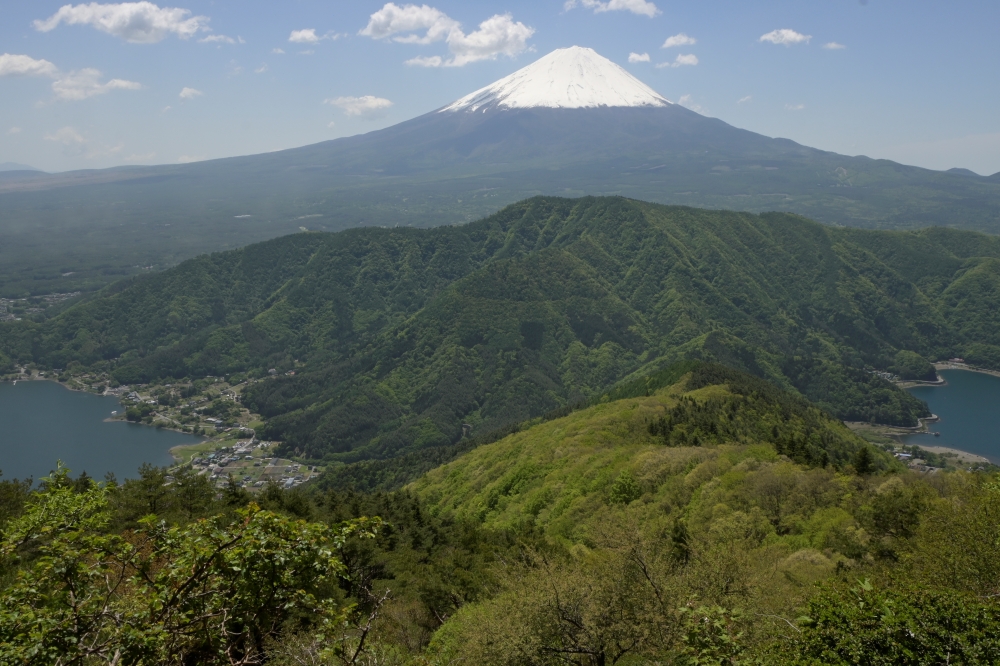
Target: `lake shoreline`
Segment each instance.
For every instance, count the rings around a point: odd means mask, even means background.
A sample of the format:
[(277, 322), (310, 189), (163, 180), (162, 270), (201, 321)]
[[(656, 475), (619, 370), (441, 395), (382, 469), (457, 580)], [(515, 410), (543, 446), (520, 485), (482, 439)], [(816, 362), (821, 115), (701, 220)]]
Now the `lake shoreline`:
[(933, 364), (936, 370), (961, 370), (994, 376), (995, 377), (1000, 377), (1000, 371), (987, 369), (969, 365), (964, 363), (942, 362)]
[(98, 480), (110, 471), (119, 479), (136, 478), (138, 468), (147, 463), (159, 466), (174, 465), (174, 458), (169, 451), (177, 445), (200, 442), (202, 438), (186, 433), (164, 429), (133, 428), (131, 423), (108, 427), (110, 411), (121, 409), (118, 396), (100, 394), (92, 390), (79, 391), (49, 378), (21, 376), (15, 386), (14, 381), (4, 381), (0, 386), (0, 422), (4, 423), (4, 436), (0, 438), (0, 462), (5, 478), (31, 478), (36, 480), (49, 474), (59, 459), (76, 474), (85, 471)]
[[(106, 389), (104, 393), (98, 393), (81, 388), (74, 388), (66, 383), (47, 377), (43, 377), (36, 375), (19, 377), (18, 379), (1, 382), (15, 384), (20, 381), (42, 381), (52, 382), (60, 386), (69, 391), (97, 396), (98, 397), (113, 397), (118, 398), (120, 404), (120, 396), (113, 393), (109, 393)], [(102, 420), (106, 423), (131, 423), (135, 425), (152, 427), (159, 430), (166, 430), (194, 437), (200, 437), (204, 442), (212, 438), (186, 431), (179, 427), (163, 425), (164, 426), (158, 426), (154, 423), (149, 424), (141, 422), (132, 422), (117, 414), (115, 414)], [(172, 449), (170, 454), (173, 456)]]

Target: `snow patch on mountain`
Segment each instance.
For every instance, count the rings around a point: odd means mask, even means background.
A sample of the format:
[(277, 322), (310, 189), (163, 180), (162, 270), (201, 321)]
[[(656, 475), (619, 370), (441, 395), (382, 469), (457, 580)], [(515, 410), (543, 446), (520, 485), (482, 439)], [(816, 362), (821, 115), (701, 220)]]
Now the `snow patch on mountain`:
[(527, 108), (538, 107), (561, 108), (624, 107), (665, 107), (671, 103), (621, 67), (589, 48), (574, 46), (556, 50), (512, 74), (466, 96), (443, 108), (440, 112), (472, 112), (494, 108)]

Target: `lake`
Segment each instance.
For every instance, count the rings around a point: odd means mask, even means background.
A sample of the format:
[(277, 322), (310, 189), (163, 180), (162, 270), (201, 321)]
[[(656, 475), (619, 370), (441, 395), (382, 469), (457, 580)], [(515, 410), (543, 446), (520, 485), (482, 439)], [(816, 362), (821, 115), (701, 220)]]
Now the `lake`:
[(908, 389), (913, 395), (927, 402), (932, 412), (942, 418), (939, 422), (927, 424), (930, 429), (942, 433), (939, 438), (929, 434), (909, 435), (901, 438), (906, 445), (928, 446), (933, 445), (951, 447), (984, 456), (996, 464), (1000, 464), (1000, 377), (963, 370), (943, 370), (938, 372), (948, 383), (943, 386), (920, 386)]
[(55, 468), (57, 460), (62, 460), (75, 476), (84, 471), (100, 480), (109, 470), (119, 479), (134, 478), (140, 465), (145, 462), (160, 466), (171, 464), (170, 447), (199, 442), (200, 438), (172, 431), (123, 422), (104, 422), (113, 411), (122, 409), (117, 398), (72, 391), (53, 381), (20, 381), (16, 384), (0, 382), (0, 467), (4, 479), (32, 477), (37, 480)]

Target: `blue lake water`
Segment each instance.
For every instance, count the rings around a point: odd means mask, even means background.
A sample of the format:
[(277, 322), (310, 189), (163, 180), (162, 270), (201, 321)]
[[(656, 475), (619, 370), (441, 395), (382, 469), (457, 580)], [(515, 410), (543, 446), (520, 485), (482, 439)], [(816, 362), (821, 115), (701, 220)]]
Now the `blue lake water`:
[(942, 418), (939, 422), (927, 424), (930, 429), (941, 433), (940, 438), (929, 434), (909, 435), (902, 438), (904, 444), (923, 446), (946, 446), (985, 456), (996, 464), (1000, 464), (1000, 377), (963, 370), (944, 370), (938, 372), (948, 383), (943, 386), (921, 386), (908, 389), (915, 396), (927, 402), (932, 412)]
[(0, 468), (5, 479), (31, 477), (37, 480), (55, 468), (57, 460), (62, 460), (75, 476), (84, 471), (99, 480), (108, 472), (114, 473), (119, 480), (135, 477), (139, 466), (145, 462), (161, 466), (170, 464), (173, 460), (168, 451), (173, 446), (201, 441), (191, 435), (123, 422), (104, 422), (114, 410), (122, 410), (117, 398), (71, 391), (53, 381), (21, 381), (16, 384), (0, 382)]

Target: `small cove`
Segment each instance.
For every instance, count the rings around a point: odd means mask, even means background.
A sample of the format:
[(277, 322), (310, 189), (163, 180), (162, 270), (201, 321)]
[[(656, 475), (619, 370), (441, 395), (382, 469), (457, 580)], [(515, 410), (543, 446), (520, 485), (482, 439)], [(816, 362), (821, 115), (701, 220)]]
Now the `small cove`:
[(16, 384), (0, 382), (0, 467), (4, 479), (32, 477), (36, 480), (54, 470), (57, 460), (62, 460), (75, 476), (84, 471), (98, 480), (111, 471), (119, 480), (134, 478), (140, 465), (145, 462), (160, 466), (172, 464), (169, 448), (178, 445), (196, 443), (202, 439), (182, 433), (122, 422), (105, 422), (112, 412), (122, 409), (117, 398), (71, 391), (53, 381), (20, 381)]
[(941, 421), (928, 423), (929, 430), (940, 432), (939, 438), (929, 434), (906, 435), (901, 438), (904, 444), (922, 446), (945, 446), (984, 456), (995, 464), (1000, 464), (1000, 377), (971, 371), (954, 369), (938, 371), (948, 384), (941, 386), (919, 386), (908, 389), (914, 396), (927, 402), (932, 412), (940, 417)]

